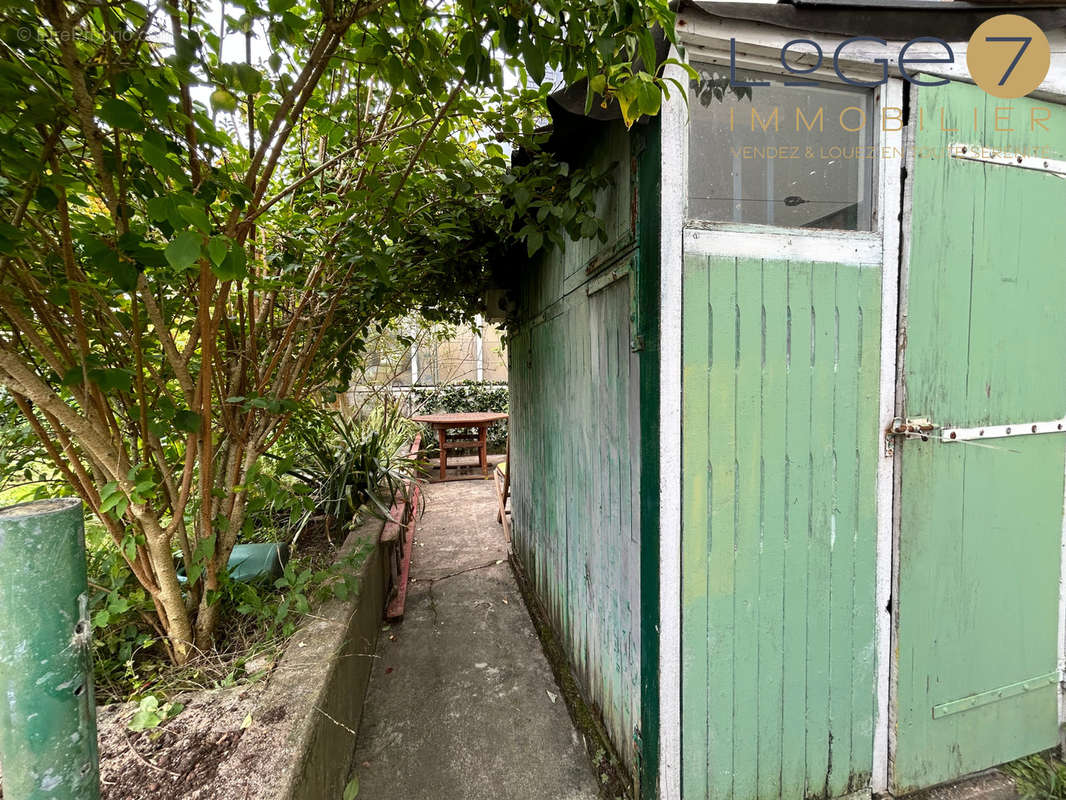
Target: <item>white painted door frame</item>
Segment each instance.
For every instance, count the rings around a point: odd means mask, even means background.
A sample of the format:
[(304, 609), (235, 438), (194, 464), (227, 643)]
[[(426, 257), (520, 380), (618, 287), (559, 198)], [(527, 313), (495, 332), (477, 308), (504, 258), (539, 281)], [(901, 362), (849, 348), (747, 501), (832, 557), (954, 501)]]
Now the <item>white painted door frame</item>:
[[(751, 237), (750, 229), (731, 230), (729, 225), (714, 226), (706, 235), (686, 233), (688, 189), (688, 104), (674, 86), (663, 105), (661, 134), (660, 337), (660, 544), (659, 787), (662, 800), (681, 800), (682, 743), (681, 738), (681, 481), (677, 465), (681, 463), (682, 314), (684, 248), (704, 249), (696, 240), (733, 239), (737, 247)], [(766, 229), (799, 255), (811, 246), (856, 247), (880, 262), (882, 270), (882, 307), (879, 420), (883, 432), (891, 426), (895, 413), (901, 183), (905, 144), (903, 130), (878, 131), (877, 144), (888, 155), (878, 163), (875, 185), (877, 204), (876, 232), (846, 236), (831, 232), (806, 235), (802, 230)], [(876, 705), (871, 792), (887, 791), (890, 749), (892, 616), (890, 608), (894, 570), (893, 521), (893, 458), (879, 448), (877, 479), (876, 584), (875, 588), (877, 669), (874, 690)], [(883, 107), (902, 108), (904, 87), (901, 79), (891, 79), (876, 91), (874, 119), (880, 120)], [(687, 85), (688, 77), (680, 67), (668, 65), (664, 74)], [(704, 48), (695, 47), (700, 57), (714, 54)], [(1066, 624), (1064, 620), (1064, 646), (1066, 650)], [(680, 58), (673, 48), (671, 58)]]
[[(659, 541), (660, 545), (659, 742), (659, 786), (661, 800), (681, 800), (681, 482), (679, 468), (681, 461), (681, 369), (683, 229), (687, 209), (688, 109), (685, 96), (672, 86), (669, 98), (664, 98), (661, 123), (660, 296), (660, 519)], [(687, 86), (688, 76), (678, 65), (666, 65), (665, 76)], [(679, 58), (677, 51), (671, 47), (670, 58)]]

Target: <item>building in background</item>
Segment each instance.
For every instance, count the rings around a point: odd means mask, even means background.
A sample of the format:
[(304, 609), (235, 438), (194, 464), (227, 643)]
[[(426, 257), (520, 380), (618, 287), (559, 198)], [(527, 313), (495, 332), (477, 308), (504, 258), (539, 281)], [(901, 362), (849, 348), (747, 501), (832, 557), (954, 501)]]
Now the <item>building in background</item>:
[(416, 335), (401, 364), (402, 370), (392, 380), (393, 386), (439, 386), (464, 381), (506, 383), (508, 379), (507, 360), (501, 329), (477, 316), (475, 329), (453, 326), (444, 330), (428, 329)]
[(405, 413), (413, 413), (436, 388), (475, 383), (498, 387), (507, 385), (508, 375), (506, 345), (502, 329), (478, 316), (473, 326), (459, 326), (430, 323), (418, 318), (409, 318), (384, 331), (367, 344), (366, 352), (356, 365), (347, 391), (338, 398), (337, 408), (347, 415), (357, 415), (381, 401), (383, 394), (390, 394), (401, 402)]

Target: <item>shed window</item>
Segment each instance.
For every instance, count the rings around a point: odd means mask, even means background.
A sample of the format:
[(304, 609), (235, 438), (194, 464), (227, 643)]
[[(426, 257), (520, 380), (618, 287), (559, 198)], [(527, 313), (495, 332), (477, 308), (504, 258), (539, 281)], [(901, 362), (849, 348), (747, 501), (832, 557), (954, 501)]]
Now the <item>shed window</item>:
[(737, 82), (770, 84), (735, 88), (730, 85), (728, 68), (695, 63), (699, 79), (691, 81), (689, 141), (689, 217), (699, 220), (765, 224), (783, 227), (858, 230), (871, 230), (873, 215), (873, 176), (876, 164), (872, 90), (829, 84), (822, 80), (819, 87), (785, 86), (783, 76), (737, 69)]

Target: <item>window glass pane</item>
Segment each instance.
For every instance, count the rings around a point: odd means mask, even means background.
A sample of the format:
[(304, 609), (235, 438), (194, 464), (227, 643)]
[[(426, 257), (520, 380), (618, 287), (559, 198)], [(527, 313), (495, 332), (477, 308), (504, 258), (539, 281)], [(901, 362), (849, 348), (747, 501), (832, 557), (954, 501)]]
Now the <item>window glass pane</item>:
[(873, 142), (873, 117), (872, 91), (824, 83), (817, 87), (784, 87), (781, 76), (737, 69), (737, 82), (770, 81), (770, 86), (729, 87), (729, 68), (695, 63), (699, 80), (690, 82), (689, 216), (694, 219), (767, 224), (775, 226), (871, 230), (873, 175), (876, 164)]

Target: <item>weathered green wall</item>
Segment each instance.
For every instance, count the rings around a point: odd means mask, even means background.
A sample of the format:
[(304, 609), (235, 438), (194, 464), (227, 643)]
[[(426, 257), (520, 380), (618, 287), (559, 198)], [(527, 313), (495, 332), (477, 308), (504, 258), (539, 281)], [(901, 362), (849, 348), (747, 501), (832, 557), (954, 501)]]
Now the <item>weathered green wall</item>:
[(565, 646), (586, 697), (598, 707), (617, 750), (635, 775), (639, 750), (633, 738), (641, 720), (640, 471), (640, 355), (632, 350), (637, 321), (631, 318), (636, 280), (629, 272), (638, 259), (632, 254), (589, 274), (589, 264), (598, 254), (636, 238), (630, 140), (621, 124), (601, 125), (596, 157), (616, 163), (614, 187), (601, 198), (601, 213), (609, 228), (607, 245), (591, 240), (573, 242), (534, 263), (521, 278), (519, 323), (510, 337), (512, 503), (515, 549)]
[(683, 287), (682, 780), (685, 800), (833, 797), (868, 786), (872, 766), (875, 648), (874, 580), (876, 527), (875, 504), (881, 285), (880, 269), (833, 264), (687, 255)]

